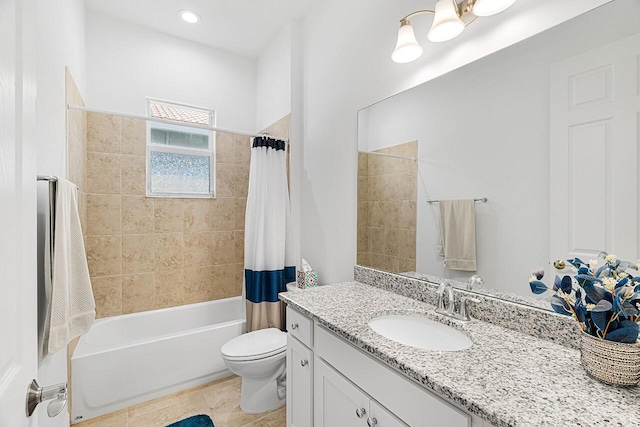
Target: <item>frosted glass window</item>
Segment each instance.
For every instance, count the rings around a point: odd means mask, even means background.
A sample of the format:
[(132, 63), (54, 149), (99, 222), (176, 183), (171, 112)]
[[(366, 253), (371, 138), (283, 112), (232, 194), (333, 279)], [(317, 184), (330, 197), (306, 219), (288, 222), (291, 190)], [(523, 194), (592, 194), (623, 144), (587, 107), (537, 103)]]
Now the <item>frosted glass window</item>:
[(210, 157), (206, 156), (190, 155), (155, 151), (151, 151), (150, 166), (151, 193), (187, 193), (210, 194), (212, 190), (210, 176), (211, 166)]
[(149, 99), (148, 104), (148, 115), (164, 121), (148, 121), (147, 146), (147, 195), (151, 197), (215, 197), (215, 137), (212, 131), (200, 128), (203, 126), (214, 127), (214, 111)]

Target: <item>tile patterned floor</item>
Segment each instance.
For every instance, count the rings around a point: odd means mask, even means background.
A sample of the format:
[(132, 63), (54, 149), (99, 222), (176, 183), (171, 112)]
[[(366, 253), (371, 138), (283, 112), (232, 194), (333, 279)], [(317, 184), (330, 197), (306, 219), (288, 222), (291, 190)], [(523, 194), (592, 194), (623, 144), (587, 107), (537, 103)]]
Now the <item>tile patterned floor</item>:
[(195, 388), (139, 404), (125, 409), (80, 423), (74, 425), (74, 427), (164, 427), (172, 423), (190, 416), (200, 414), (206, 414), (210, 415), (216, 427), (286, 427), (286, 410), (284, 406), (274, 411), (256, 415), (245, 414), (239, 409), (241, 382), (241, 377), (234, 376)]

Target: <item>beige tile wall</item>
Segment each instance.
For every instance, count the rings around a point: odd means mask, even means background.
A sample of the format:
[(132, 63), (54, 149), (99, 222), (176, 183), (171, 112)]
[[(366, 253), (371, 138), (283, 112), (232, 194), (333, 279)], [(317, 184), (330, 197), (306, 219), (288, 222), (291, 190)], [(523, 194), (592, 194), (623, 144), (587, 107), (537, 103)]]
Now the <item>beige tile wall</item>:
[[(401, 272), (416, 271), (416, 207), (417, 185), (417, 163), (413, 161), (360, 153), (358, 160), (358, 226), (357, 259), (358, 264), (393, 272)], [(417, 142), (410, 142), (376, 151), (408, 157), (417, 157)]]
[[(79, 186), (79, 207), (98, 318), (241, 295), (244, 271), (244, 220), (249, 177), (250, 145), (248, 137), (224, 133), (216, 134), (216, 170), (217, 197), (213, 199), (181, 199), (149, 198), (145, 196), (146, 125), (144, 121), (117, 116), (69, 110), (67, 119), (68, 143), (68, 178)], [(286, 115), (265, 130), (276, 136), (289, 137), (290, 116)], [(70, 75), (67, 71), (67, 103), (85, 105)]]
[(219, 133), (216, 137), (217, 173), (217, 197), (213, 199), (185, 199), (149, 198), (145, 196), (145, 181), (146, 126), (145, 121), (90, 112), (87, 117), (86, 182), (86, 217), (85, 244), (96, 304), (97, 317), (105, 317), (241, 295), (244, 270), (244, 216), (248, 184), (250, 152), (249, 137)]

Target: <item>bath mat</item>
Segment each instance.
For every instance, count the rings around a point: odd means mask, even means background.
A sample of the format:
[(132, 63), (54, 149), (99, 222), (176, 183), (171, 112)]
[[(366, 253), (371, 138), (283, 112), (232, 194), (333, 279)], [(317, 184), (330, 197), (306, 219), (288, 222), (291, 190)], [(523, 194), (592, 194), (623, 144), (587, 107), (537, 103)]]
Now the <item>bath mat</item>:
[(196, 415), (185, 419), (169, 425), (168, 427), (215, 427), (211, 419), (208, 415)]

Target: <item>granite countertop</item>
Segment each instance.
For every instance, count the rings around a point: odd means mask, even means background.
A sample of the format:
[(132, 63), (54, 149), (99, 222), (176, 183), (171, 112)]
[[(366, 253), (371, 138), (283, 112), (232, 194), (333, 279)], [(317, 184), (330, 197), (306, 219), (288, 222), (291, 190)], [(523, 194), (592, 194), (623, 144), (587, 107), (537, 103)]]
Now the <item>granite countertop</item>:
[[(413, 379), (438, 395), (456, 403), (470, 412), (498, 426), (640, 426), (640, 387), (626, 389), (607, 386), (587, 376), (580, 363), (580, 352), (557, 344), (477, 320), (462, 322), (434, 313), (434, 306), (371, 286), (356, 282), (347, 282), (292, 292), (280, 293), (280, 299), (392, 368)], [(367, 324), (369, 320), (381, 314), (404, 313), (420, 315), (439, 320), (467, 333), (473, 341), (472, 347), (464, 351), (450, 352), (423, 350), (396, 343), (374, 332)]]

